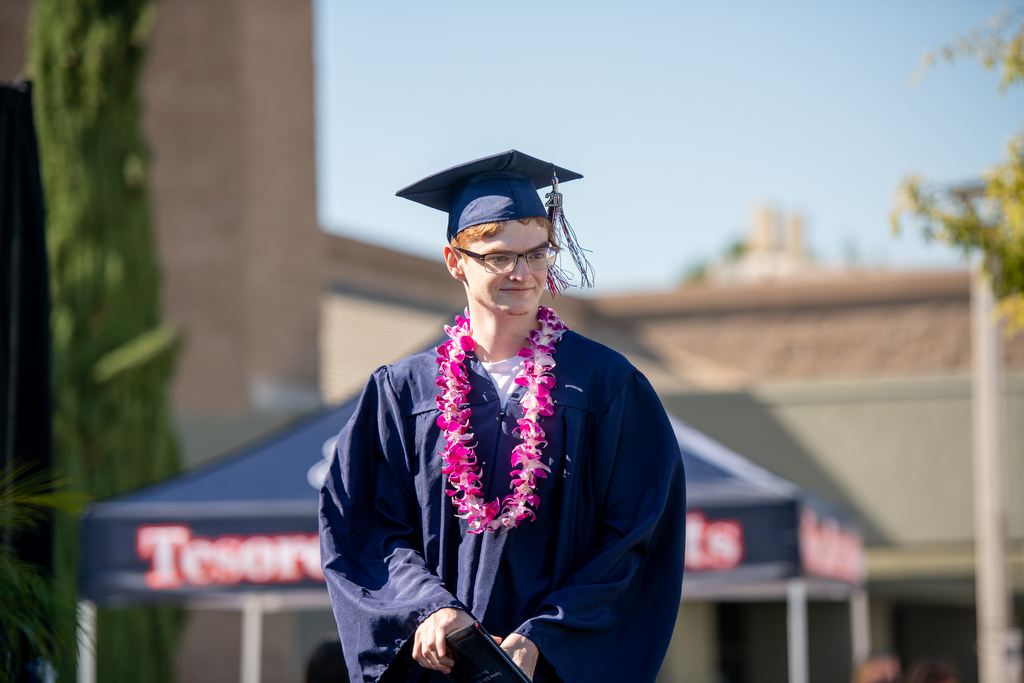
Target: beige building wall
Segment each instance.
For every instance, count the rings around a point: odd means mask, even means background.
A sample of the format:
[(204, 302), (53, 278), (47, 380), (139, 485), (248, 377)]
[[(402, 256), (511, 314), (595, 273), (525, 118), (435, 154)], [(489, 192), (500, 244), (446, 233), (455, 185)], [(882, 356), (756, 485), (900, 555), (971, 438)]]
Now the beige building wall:
[[(844, 487), (852, 504), (870, 518), (885, 542), (899, 544), (969, 543), (973, 537), (973, 506), (970, 409), (971, 395), (968, 377), (840, 382), (760, 387), (752, 393), (805, 452), (817, 454), (816, 462), (825, 476)], [(1020, 523), (1013, 524), (1009, 532), (1020, 535)], [(1021, 444), (1012, 444), (1014, 452)], [(1022, 387), (1013, 386), (1014, 394)]]
[(163, 275), (164, 314), (186, 334), (186, 345), (176, 368), (174, 404), (177, 411), (196, 412), (207, 410), (242, 412), (249, 406), (246, 388), (246, 344), (242, 331), (245, 319), (243, 282), (244, 258), (244, 141), (237, 122), (244, 104), (237, 76), (240, 69), (238, 3), (231, 1), (171, 0), (159, 6), (144, 84), (145, 128), (152, 152), (151, 193)]
[(351, 294), (330, 292), (321, 299), (320, 368), (320, 386), (324, 403), (329, 405), (338, 404), (357, 395), (363, 388), (372, 372), (381, 365), (394, 363), (408, 355), (418, 352), (439, 341), (443, 334), (443, 326), (452, 322), (454, 311), (442, 313), (404, 304), (373, 299)]
[(152, 148), (152, 188), (155, 222), (163, 267), (166, 316), (188, 335), (175, 380), (174, 403), (179, 413), (190, 414), (296, 411), (316, 405), (318, 300), (323, 283), (322, 238), (316, 220), (313, 108), (312, 20), (309, 0), (161, 0), (145, 79), (146, 133)]
[(699, 602), (681, 602), (668, 652), (657, 678), (657, 683), (718, 683), (717, 611), (715, 603)]
[(310, 0), (246, 0), (242, 21), (244, 66), (242, 80), (246, 112), (244, 123), (246, 157), (244, 164), (247, 179), (244, 223), (247, 229), (246, 309), (250, 364), (249, 394), (255, 408), (270, 409), (309, 406), (316, 397), (318, 361), (315, 352), (319, 310), (319, 294), (324, 287), (322, 247), (323, 242), (316, 215), (316, 194), (312, 41), (312, 4)]
[(324, 235), (323, 245), (326, 288), (320, 298), (319, 359), (319, 381), (322, 400), (328, 404), (340, 403), (361, 391), (372, 371), (381, 365), (393, 363), (405, 356), (422, 350), (442, 337), (444, 324), (449, 324), (466, 305), (463, 285), (452, 278), (441, 261), (422, 258), (388, 250), (341, 237)]

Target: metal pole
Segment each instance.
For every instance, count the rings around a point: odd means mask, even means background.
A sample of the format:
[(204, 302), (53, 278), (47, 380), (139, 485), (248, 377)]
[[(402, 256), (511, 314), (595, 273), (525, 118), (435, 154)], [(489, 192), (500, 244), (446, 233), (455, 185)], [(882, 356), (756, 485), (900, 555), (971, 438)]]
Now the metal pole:
[(77, 603), (77, 615), (78, 627), (77, 640), (78, 648), (77, 671), (77, 683), (96, 683), (97, 678), (96, 671), (95, 641), (96, 635), (96, 623), (97, 615), (95, 602), (82, 600)]
[(797, 578), (789, 581), (787, 585), (787, 624), (788, 646), (788, 683), (808, 683), (808, 640), (807, 617), (807, 602), (806, 585), (803, 579)]
[(260, 683), (261, 674), (263, 602), (259, 595), (250, 593), (244, 596), (242, 612), (241, 656), (240, 679), (241, 683)]
[(1002, 326), (994, 316), (995, 303), (990, 281), (978, 267), (972, 277), (973, 377), (974, 496), (976, 581), (979, 675), (980, 683), (1007, 683), (1009, 674), (1007, 665), (1009, 596), (1007, 588), (1003, 492), (1004, 465), (1003, 454)]
[(862, 586), (852, 592), (849, 599), (852, 655), (855, 666), (867, 659), (870, 653), (870, 625), (869, 604), (867, 592)]

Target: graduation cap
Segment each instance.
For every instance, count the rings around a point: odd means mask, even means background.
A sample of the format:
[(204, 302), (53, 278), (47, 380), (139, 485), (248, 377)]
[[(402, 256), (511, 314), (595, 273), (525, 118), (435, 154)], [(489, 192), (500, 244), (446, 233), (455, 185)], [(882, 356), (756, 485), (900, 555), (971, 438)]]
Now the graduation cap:
[[(396, 195), (449, 214), (447, 236), (449, 241), (465, 229), (479, 224), (546, 216), (556, 228), (561, 228), (565, 238), (565, 245), (581, 273), (584, 286), (593, 286), (593, 271), (562, 211), (562, 195), (558, 191), (558, 183), (583, 178), (580, 174), (514, 150), (504, 152), (458, 165), (427, 177), (399, 190)], [(554, 265), (550, 270), (548, 280), (549, 288), (554, 296), (569, 284), (564, 274)], [(552, 191), (546, 195), (547, 203), (542, 202), (536, 190), (552, 185)]]

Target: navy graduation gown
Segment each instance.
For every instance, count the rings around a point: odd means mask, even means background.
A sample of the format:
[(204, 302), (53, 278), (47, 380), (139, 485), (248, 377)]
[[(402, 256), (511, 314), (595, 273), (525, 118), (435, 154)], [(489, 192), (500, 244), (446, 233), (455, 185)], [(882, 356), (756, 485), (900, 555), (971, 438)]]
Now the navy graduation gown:
[[(446, 494), (441, 469), (442, 432), (437, 425), (435, 352), (424, 352), (377, 370), (366, 385), (356, 411), (339, 436), (336, 453), (320, 496), (321, 561), (352, 681), (444, 681), (442, 674), (423, 670), (410, 656), (413, 631), (428, 615), (446, 606), (466, 610), (499, 637), (518, 631), (536, 644), (542, 655), (534, 681), (654, 681), (674, 628), (681, 590), (685, 525), (685, 488), (679, 447), (662, 405), (647, 380), (618, 353), (569, 330), (555, 347), (554, 415), (539, 418), (548, 442), (541, 454), (552, 472), (538, 483), (537, 518), (507, 532), (470, 534)], [(472, 389), (467, 399), (486, 501), (509, 494), (511, 451), (520, 441), (514, 432), (524, 389), (520, 386), (503, 412), (492, 382), (479, 362), (467, 357)]]

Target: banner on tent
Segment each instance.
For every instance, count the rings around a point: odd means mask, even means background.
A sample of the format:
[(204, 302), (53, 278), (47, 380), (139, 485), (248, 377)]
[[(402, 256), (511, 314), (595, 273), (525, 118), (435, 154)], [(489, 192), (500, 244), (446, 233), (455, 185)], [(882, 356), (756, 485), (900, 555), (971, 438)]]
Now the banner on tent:
[(693, 508), (687, 511), (685, 567), (688, 576), (697, 580), (740, 573), (748, 578), (766, 580), (794, 576), (801, 574), (856, 584), (864, 580), (863, 541), (855, 526), (841, 524), (837, 519), (791, 502), (783, 504), (724, 507)]
[(864, 554), (862, 536), (855, 530), (842, 528), (835, 518), (820, 517), (811, 509), (805, 507), (801, 512), (799, 530), (801, 561), (803, 570), (806, 574), (858, 584), (864, 580)]
[(708, 520), (704, 511), (692, 510), (686, 514), (686, 536), (685, 569), (689, 571), (726, 571), (738, 567), (743, 560), (745, 553), (742, 522), (737, 519), (718, 519)]
[(323, 589), (325, 584), (320, 563), (319, 544), (315, 513), (273, 516), (179, 515), (141, 515), (143, 519), (117, 515), (117, 508), (99, 507), (83, 523), (83, 546), (81, 582), (84, 596), (97, 601), (166, 600), (239, 592)]
[[(125, 518), (94, 518), (86, 525), (87, 549), (83, 557), (83, 588), (90, 599), (174, 599), (182, 596), (242, 591), (307, 589), (324, 586), (314, 516), (300, 519), (254, 518), (138, 521)], [(687, 512), (685, 565), (689, 581), (703, 582), (775, 580), (802, 574), (854, 584), (864, 581), (863, 543), (856, 527), (791, 500), (785, 503), (692, 509)]]
[(212, 585), (233, 586), (244, 583), (259, 584), (289, 584), (308, 579), (324, 582), (320, 562), (318, 534), (255, 534), (244, 536), (228, 534), (212, 537), (194, 536), (190, 527), (183, 524), (141, 525), (136, 531), (136, 553), (140, 559), (150, 563), (144, 576), (146, 585), (153, 590), (177, 589), (186, 586), (204, 587)]

